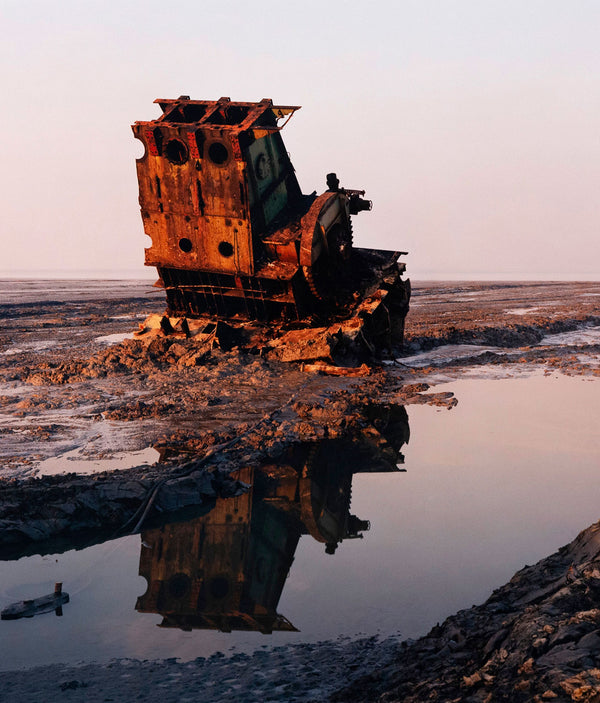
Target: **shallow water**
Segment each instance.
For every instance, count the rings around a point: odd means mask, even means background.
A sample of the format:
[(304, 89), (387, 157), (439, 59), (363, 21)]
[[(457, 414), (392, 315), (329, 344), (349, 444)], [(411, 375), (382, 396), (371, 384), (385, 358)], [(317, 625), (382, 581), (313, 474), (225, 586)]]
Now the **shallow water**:
[[(498, 347), (487, 345), (465, 344), (447, 344), (411, 355), (398, 358), (396, 362), (401, 365), (417, 369), (433, 365), (443, 365), (455, 360), (476, 357), (489, 352), (500, 356), (510, 354), (515, 349)], [(562, 333), (545, 335), (539, 342), (539, 346), (548, 346), (565, 347), (596, 344), (600, 343), (600, 326), (590, 326), (584, 328)], [(511, 310), (512, 314), (518, 314), (515, 310)], [(530, 310), (518, 313), (525, 314)]]
[(72, 473), (76, 473), (80, 475), (87, 475), (105, 471), (122, 470), (144, 465), (152, 465), (159, 460), (159, 452), (151, 447), (142, 450), (112, 454), (110, 458), (100, 458), (92, 459), (84, 455), (81, 448), (70, 450), (57, 456), (40, 461), (36, 466), (36, 475), (54, 475)]
[(0, 354), (8, 356), (21, 353), (25, 351), (34, 351), (38, 352), (56, 346), (59, 342), (51, 340), (44, 340), (46, 341), (24, 342), (26, 343), (15, 344), (0, 352)]
[[(128, 537), (78, 551), (0, 563), (0, 608), (14, 601), (50, 593), (58, 580), (71, 598), (61, 618), (48, 613), (28, 620), (0, 621), (0, 668), (7, 669), (55, 661), (104, 660), (116, 657), (191, 659), (235, 647), (240, 651), (289, 642), (315, 641), (344, 634), (400, 633), (402, 637), (417, 637), (455, 611), (482, 601), (518, 569), (549, 554), (600, 517), (598, 422), (600, 415), (600, 381), (579, 378), (534, 376), (505, 380), (462, 380), (436, 387), (455, 392), (460, 404), (450, 411), (424, 406), (409, 406), (410, 442), (402, 447), (406, 472), (354, 473), (350, 512), (371, 524), (369, 530), (356, 530), (364, 539), (343, 539), (333, 554), (326, 553), (326, 545), (300, 529), (297, 513), (280, 510), (281, 502), (254, 502), (248, 519), (257, 538), (243, 555), (245, 567), (231, 580), (255, 593), (273, 574), (265, 570), (265, 554), (280, 568), (292, 552), (293, 562), (279, 598), (277, 583), (269, 588), (269, 605), (300, 631), (264, 635), (258, 632), (223, 633), (205, 629), (183, 630), (158, 628), (160, 597), (150, 589), (140, 604), (152, 613), (136, 611), (136, 601), (146, 590), (146, 580), (138, 575), (141, 554), (146, 572), (170, 586), (172, 595), (185, 586), (185, 573), (218, 575), (217, 586), (227, 576), (218, 564), (235, 561), (232, 545), (244, 546), (215, 512), (189, 523)], [(374, 469), (340, 453), (333, 473)], [(189, 546), (200, 534), (212, 536), (199, 559), (191, 559)], [(244, 515), (243, 498), (217, 508), (231, 515)], [(198, 612), (209, 607), (198, 597)]]
[(596, 344), (600, 343), (600, 326), (590, 326), (585, 328), (568, 332), (547, 335), (540, 341), (540, 345), (559, 346), (571, 346), (592, 344)]
[(130, 339), (134, 339), (134, 335), (133, 332), (127, 332), (125, 333), (118, 333), (96, 337), (94, 341), (98, 343), (108, 345), (117, 344)]
[(476, 357), (488, 352), (492, 352), (498, 354), (506, 354), (506, 349), (498, 347), (484, 345), (466, 344), (452, 344), (450, 345), (441, 345), (430, 350), (425, 351), (412, 355), (398, 358), (397, 362), (401, 365), (413, 368), (424, 368), (430, 365), (443, 364), (453, 360), (464, 358)]
[(83, 277), (78, 280), (70, 280), (35, 278), (29, 279), (0, 279), (0, 301), (4, 304), (25, 304), (38, 302), (57, 301), (63, 302), (72, 301), (83, 301), (95, 299), (113, 299), (121, 297), (129, 297), (133, 295), (148, 296), (159, 298), (165, 295), (152, 287), (153, 281), (141, 279), (135, 280), (91, 279)]

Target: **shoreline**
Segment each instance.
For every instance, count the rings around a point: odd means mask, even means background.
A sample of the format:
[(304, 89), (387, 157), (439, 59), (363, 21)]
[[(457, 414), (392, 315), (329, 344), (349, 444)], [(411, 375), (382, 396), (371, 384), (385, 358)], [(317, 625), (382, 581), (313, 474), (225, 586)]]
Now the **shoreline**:
[[(303, 372), (300, 367), (221, 350), (191, 366), (177, 363), (191, 350), (160, 344), (152, 355), (139, 355), (129, 343), (103, 348), (95, 339), (130, 329), (146, 313), (139, 310), (140, 298), (116, 298), (110, 304), (94, 299), (63, 306), (26, 303), (26, 317), (15, 303), (0, 338), (0, 381), (5, 389), (0, 406), (6, 419), (4, 458), (6, 474), (0, 488), (24, 488), (20, 478), (46, 456), (58, 456), (74, 442), (89, 446), (89, 454), (139, 450), (135, 428), (148, 446), (148, 439), (200, 456), (272, 415), (252, 442), (253, 461), (275, 457), (293, 442), (322, 440), (325, 426), (329, 437), (344, 437), (366, 429), (362, 410), (378, 395), (388, 404), (429, 403), (449, 408), (455, 400), (447, 394), (428, 393), (428, 385), (462, 378), (474, 373), (509, 377), (523, 373), (560, 373), (592, 378), (600, 376), (597, 302), (600, 285), (556, 284), (487, 286), (471, 283), (417, 287), (407, 322), (406, 356), (437, 348), (442, 354), (414, 367), (400, 359), (361, 378), (337, 378)], [(562, 550), (521, 571), (483, 605), (455, 614), (419, 640), (402, 646), (397, 638), (348, 640), (283, 646), (257, 652), (178, 663), (173, 660), (41, 667), (0, 673), (0, 701), (75, 700), (130, 700), (148, 684), (157, 688), (143, 700), (196, 700), (242, 700), (321, 701), (331, 694), (338, 701), (471, 700), (475, 701), (594, 700), (599, 651), (600, 614), (580, 615), (596, 610), (586, 597), (600, 590), (600, 568), (595, 525)], [(589, 340), (540, 344), (544, 335), (593, 330)], [(94, 439), (96, 423), (108, 417), (115, 431), (108, 437)], [(216, 463), (227, 472), (242, 458), (234, 453)], [(498, 640), (485, 662), (480, 657), (497, 634)], [(467, 355), (455, 356), (444, 345), (459, 345)], [(135, 469), (112, 473), (116, 485)], [(34, 433), (22, 434), (23, 422), (39, 425)], [(215, 677), (214, 687), (202, 698), (207, 677)], [(66, 479), (32, 479), (39, 487)], [(341, 690), (348, 677), (361, 680), (350, 689)], [(564, 599), (559, 608), (552, 604), (557, 593)], [(12, 353), (16, 338), (24, 349)], [(535, 648), (528, 636), (536, 627)], [(180, 430), (164, 434), (174, 422)], [(300, 390), (303, 396), (287, 404)], [(548, 590), (530, 600), (529, 594)]]
[(106, 664), (52, 665), (0, 672), (0, 701), (63, 701), (66, 690), (71, 701), (133, 700), (141, 690), (145, 701), (181, 701), (189, 699), (202, 703), (212, 701), (296, 701), (306, 703), (328, 700), (340, 703), (443, 701), (595, 701), (600, 683), (600, 609), (596, 608), (600, 587), (600, 523), (595, 523), (553, 554), (517, 572), (508, 583), (496, 589), (483, 604), (455, 613), (418, 640), (341, 637), (333, 641), (265, 647), (251, 654), (233, 653), (227, 656), (220, 652), (187, 663), (174, 660), (116, 660)]

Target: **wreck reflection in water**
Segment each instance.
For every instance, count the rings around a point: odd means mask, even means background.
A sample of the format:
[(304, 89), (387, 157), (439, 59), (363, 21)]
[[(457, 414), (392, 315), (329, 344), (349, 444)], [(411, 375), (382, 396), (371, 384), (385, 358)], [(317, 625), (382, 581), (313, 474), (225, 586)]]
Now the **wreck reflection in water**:
[(278, 464), (242, 468), (235, 472), (235, 477), (250, 486), (248, 492), (235, 497), (217, 499), (215, 507), (207, 514), (184, 523), (173, 523), (143, 531), (139, 571), (148, 583), (147, 592), (137, 599), (136, 610), (146, 613), (158, 613), (164, 617), (160, 626), (169, 628), (257, 631), (267, 634), (277, 631), (297, 631), (293, 624), (276, 610), (301, 535), (307, 535), (324, 544), (325, 551), (332, 556), (343, 540), (361, 538), (371, 523), (351, 514), (352, 477), (356, 473), (397, 471), (404, 458), (399, 449), (409, 440), (408, 416), (403, 406), (376, 406), (370, 411), (370, 423), (356, 441), (325, 440), (317, 444), (294, 446)]

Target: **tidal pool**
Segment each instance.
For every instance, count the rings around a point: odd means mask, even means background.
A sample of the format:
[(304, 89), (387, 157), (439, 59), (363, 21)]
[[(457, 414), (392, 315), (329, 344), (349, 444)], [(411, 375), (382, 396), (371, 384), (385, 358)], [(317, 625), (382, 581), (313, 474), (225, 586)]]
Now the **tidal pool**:
[[(0, 668), (11, 669), (52, 662), (103, 661), (116, 657), (189, 659), (235, 648), (239, 651), (287, 643), (375, 633), (417, 637), (455, 611), (479, 603), (520, 568), (550, 554), (600, 517), (599, 457), (600, 380), (540, 375), (500, 380), (467, 379), (436, 387), (454, 392), (460, 403), (452, 410), (413, 405), (393, 416), (392, 450), (382, 463), (366, 449), (313, 448), (304, 454), (297, 473), (273, 466), (266, 480), (255, 480), (252, 496), (219, 501), (214, 510), (187, 523), (166, 526), (77, 551), (0, 563), (0, 609), (15, 601), (47, 594), (59, 580), (71, 597), (60, 618), (48, 613), (31, 619), (0, 622)], [(328, 478), (302, 484), (302, 467), (319, 464)], [(399, 451), (406, 457), (400, 472), (389, 459)], [(269, 636), (252, 628), (274, 629)], [(220, 626), (230, 633), (207, 629)]]

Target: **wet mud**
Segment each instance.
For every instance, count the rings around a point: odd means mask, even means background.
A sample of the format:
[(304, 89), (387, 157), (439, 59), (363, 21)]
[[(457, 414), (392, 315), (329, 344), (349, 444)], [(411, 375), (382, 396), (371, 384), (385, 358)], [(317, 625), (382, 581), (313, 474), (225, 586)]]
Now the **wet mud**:
[[(365, 425), (364, 411), (372, 402), (404, 404), (427, 402), (451, 407), (457, 399), (427, 392), (428, 384), (473, 372), (510, 374), (535, 369), (596, 376), (600, 373), (598, 336), (600, 283), (433, 283), (415, 285), (407, 324), (404, 350), (383, 350), (372, 356), (355, 377), (327, 375), (333, 364), (286, 363), (265, 354), (263, 348), (224, 348), (199, 344), (195, 340), (156, 336), (149, 341), (133, 338), (133, 333), (150, 313), (162, 311), (161, 295), (132, 286), (132, 297), (65, 296), (60, 300), (12, 302), (0, 305), (3, 323), (0, 335), (0, 433), (2, 437), (0, 487), (3, 492), (20, 481), (44, 473), (44, 460), (65, 456), (65, 471), (74, 452), (79, 460), (105, 458), (150, 447), (178, 447), (184, 456), (198, 459), (233, 440), (237, 445), (210, 458), (210, 467), (228, 470), (244, 462), (256, 464), (276, 456), (294, 443), (355, 435)], [(565, 344), (562, 337), (552, 344), (552, 335), (580, 330), (593, 333), (585, 342)], [(435, 348), (443, 352), (448, 344), (461, 349), (461, 355), (443, 354), (428, 360), (427, 351)], [(173, 465), (155, 465), (153, 472), (173, 471)], [(121, 469), (113, 480), (128, 481), (128, 474)], [(137, 469), (147, 474), (148, 466)]]
[[(384, 400), (386, 393), (381, 375), (360, 391), (354, 388), (339, 390), (330, 397), (292, 399), (252, 425), (239, 425), (236, 432), (209, 433), (196, 437), (175, 433), (155, 445), (161, 459), (153, 465), (83, 476), (73, 473), (24, 479), (6, 479), (0, 486), (0, 557), (18, 558), (30, 553), (45, 553), (102, 541), (124, 534), (136, 533), (150, 524), (181, 519), (180, 510), (188, 509), (206, 510), (213, 506), (214, 499), (242, 493), (249, 487), (235, 478), (237, 470), (244, 467), (289, 465), (292, 455), (325, 445), (338, 445), (341, 457), (346, 446), (351, 445), (354, 460), (367, 452), (369, 469), (374, 472), (381, 463), (393, 469), (402, 458), (398, 450), (408, 438), (406, 412), (400, 401), (427, 403), (450, 407), (455, 401), (451, 393), (428, 393), (426, 384), (409, 385), (393, 393), (394, 402)], [(295, 471), (307, 471), (303, 462)], [(380, 398), (375, 403), (372, 394)]]
[[(430, 385), (464, 376), (498, 377), (537, 372), (600, 376), (600, 283), (432, 283), (414, 285), (403, 349), (378, 349), (349, 375), (333, 375), (336, 360), (319, 358), (286, 363), (262, 346), (200, 345), (193, 340), (155, 336), (151, 341), (133, 338), (133, 333), (150, 313), (162, 313), (162, 294), (135, 287), (128, 295), (106, 296), (94, 292), (52, 300), (13, 299), (1, 305), (0, 354), (0, 549), (4, 559), (61, 550), (152, 527), (183, 511), (208, 511), (220, 497), (243, 494), (249, 487), (234, 474), (239, 468), (281, 464), (297, 448), (311, 443), (343, 441), (375, 447), (375, 455), (393, 463), (398, 457), (385, 420), (391, 410), (419, 402), (450, 409), (461, 399), (430, 389)], [(481, 607), (456, 615), (417, 643), (386, 645), (387, 668), (336, 694), (338, 700), (596, 700), (579, 696), (597, 686), (589, 652), (597, 618), (590, 599), (596, 590), (597, 554), (562, 551), (529, 571), (521, 572)], [(132, 460), (127, 468), (82, 476), (68, 465), (129, 454)], [(136, 453), (151, 446), (157, 450), (157, 462), (139, 464)], [(63, 457), (64, 474), (45, 475), (45, 462)], [(570, 659), (574, 645), (560, 646), (583, 639), (585, 646)], [(559, 639), (555, 634), (575, 628), (577, 636)], [(489, 698), (496, 685), (503, 696)]]
[[(420, 368), (417, 374), (430, 374), (441, 368), (498, 365), (527, 368), (535, 366), (571, 374), (600, 375), (598, 356), (600, 349), (600, 337), (597, 329), (600, 324), (600, 284), (563, 282), (553, 283), (435, 283), (413, 286), (410, 319), (406, 329), (405, 354), (413, 355), (445, 345), (465, 345), (466, 349), (476, 347), (476, 353), (456, 359), (448, 358)], [(553, 341), (552, 336), (587, 329), (594, 330), (589, 339), (580, 343), (566, 344), (564, 338)], [(480, 349), (487, 346), (495, 349), (487, 351)]]

